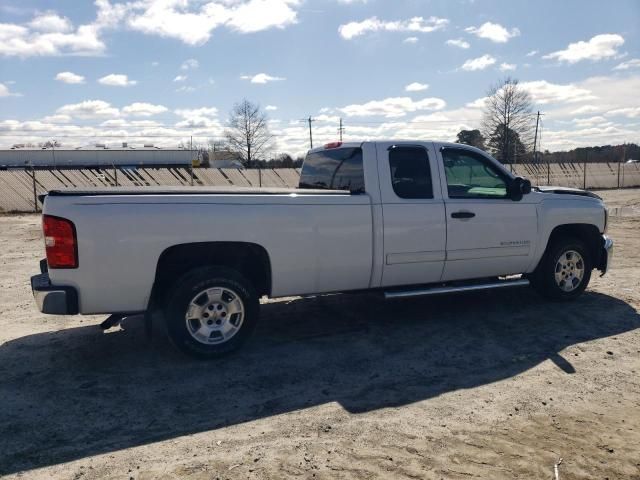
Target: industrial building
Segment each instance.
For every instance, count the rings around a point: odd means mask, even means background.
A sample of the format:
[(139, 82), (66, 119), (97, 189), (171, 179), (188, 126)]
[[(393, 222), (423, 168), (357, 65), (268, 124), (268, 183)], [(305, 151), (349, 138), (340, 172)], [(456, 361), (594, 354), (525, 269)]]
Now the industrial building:
[(0, 168), (102, 168), (125, 167), (150, 167), (159, 166), (163, 167), (176, 166), (184, 167), (191, 166), (194, 159), (197, 165), (200, 161), (198, 152), (182, 148), (173, 149), (163, 148), (148, 144), (139, 147), (129, 146), (126, 142), (118, 147), (112, 147), (100, 144), (89, 147), (81, 147), (73, 149), (57, 147), (49, 147), (37, 148), (15, 144), (12, 148), (0, 150)]

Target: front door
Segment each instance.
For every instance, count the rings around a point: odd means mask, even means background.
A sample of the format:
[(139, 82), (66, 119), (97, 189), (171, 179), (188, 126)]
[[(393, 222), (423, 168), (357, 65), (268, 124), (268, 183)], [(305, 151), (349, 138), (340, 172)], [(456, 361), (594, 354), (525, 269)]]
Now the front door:
[(508, 194), (509, 176), (489, 159), (478, 153), (462, 148), (445, 147), (439, 151), (443, 163), (446, 182), (443, 187), (446, 198), (447, 244), (447, 254), (442, 281), (496, 276), (526, 272), (535, 248), (537, 225), (536, 204), (527, 202), (526, 195), (521, 201), (513, 201)]

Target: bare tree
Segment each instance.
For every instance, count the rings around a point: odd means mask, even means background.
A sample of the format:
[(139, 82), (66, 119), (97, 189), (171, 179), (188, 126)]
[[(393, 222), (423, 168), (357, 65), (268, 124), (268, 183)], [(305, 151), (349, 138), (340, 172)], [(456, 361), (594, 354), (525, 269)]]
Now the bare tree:
[(531, 149), (534, 133), (534, 122), (532, 114), (532, 100), (530, 94), (519, 85), (518, 80), (508, 77), (490, 88), (485, 106), (483, 124), (483, 132), (488, 141), (487, 145), (490, 152), (502, 163), (510, 163), (526, 154)]
[(271, 142), (273, 138), (268, 127), (268, 119), (265, 113), (261, 111), (260, 106), (245, 99), (242, 102), (235, 104), (230, 114), (227, 127), (224, 134), (228, 148), (232, 151), (237, 153), (245, 166), (250, 167), (257, 160), (261, 160), (271, 148)]

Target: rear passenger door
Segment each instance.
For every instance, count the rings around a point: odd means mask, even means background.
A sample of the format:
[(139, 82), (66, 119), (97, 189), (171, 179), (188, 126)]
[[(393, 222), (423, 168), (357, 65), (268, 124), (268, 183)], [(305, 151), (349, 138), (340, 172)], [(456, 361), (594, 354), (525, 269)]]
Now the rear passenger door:
[(377, 147), (378, 171), (382, 202), (384, 231), (383, 238), (384, 250), (382, 286), (415, 284), (436, 282), (440, 280), (444, 265), (446, 245), (446, 222), (437, 165), (437, 158), (432, 143), (402, 143), (378, 142)]

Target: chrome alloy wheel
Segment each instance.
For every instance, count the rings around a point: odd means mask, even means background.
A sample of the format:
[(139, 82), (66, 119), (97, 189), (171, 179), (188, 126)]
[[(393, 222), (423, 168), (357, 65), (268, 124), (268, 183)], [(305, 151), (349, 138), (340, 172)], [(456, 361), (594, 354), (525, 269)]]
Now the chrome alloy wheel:
[(584, 261), (581, 255), (577, 252), (573, 250), (568, 250), (561, 255), (557, 261), (555, 268), (555, 281), (559, 288), (566, 292), (570, 292), (576, 289), (581, 283), (583, 279), (585, 271)]
[(232, 338), (240, 329), (243, 323), (245, 315), (245, 307), (239, 295), (231, 289), (226, 287), (215, 287), (201, 291), (190, 301), (185, 317), (187, 330), (194, 339), (201, 343), (208, 345), (224, 343)]

